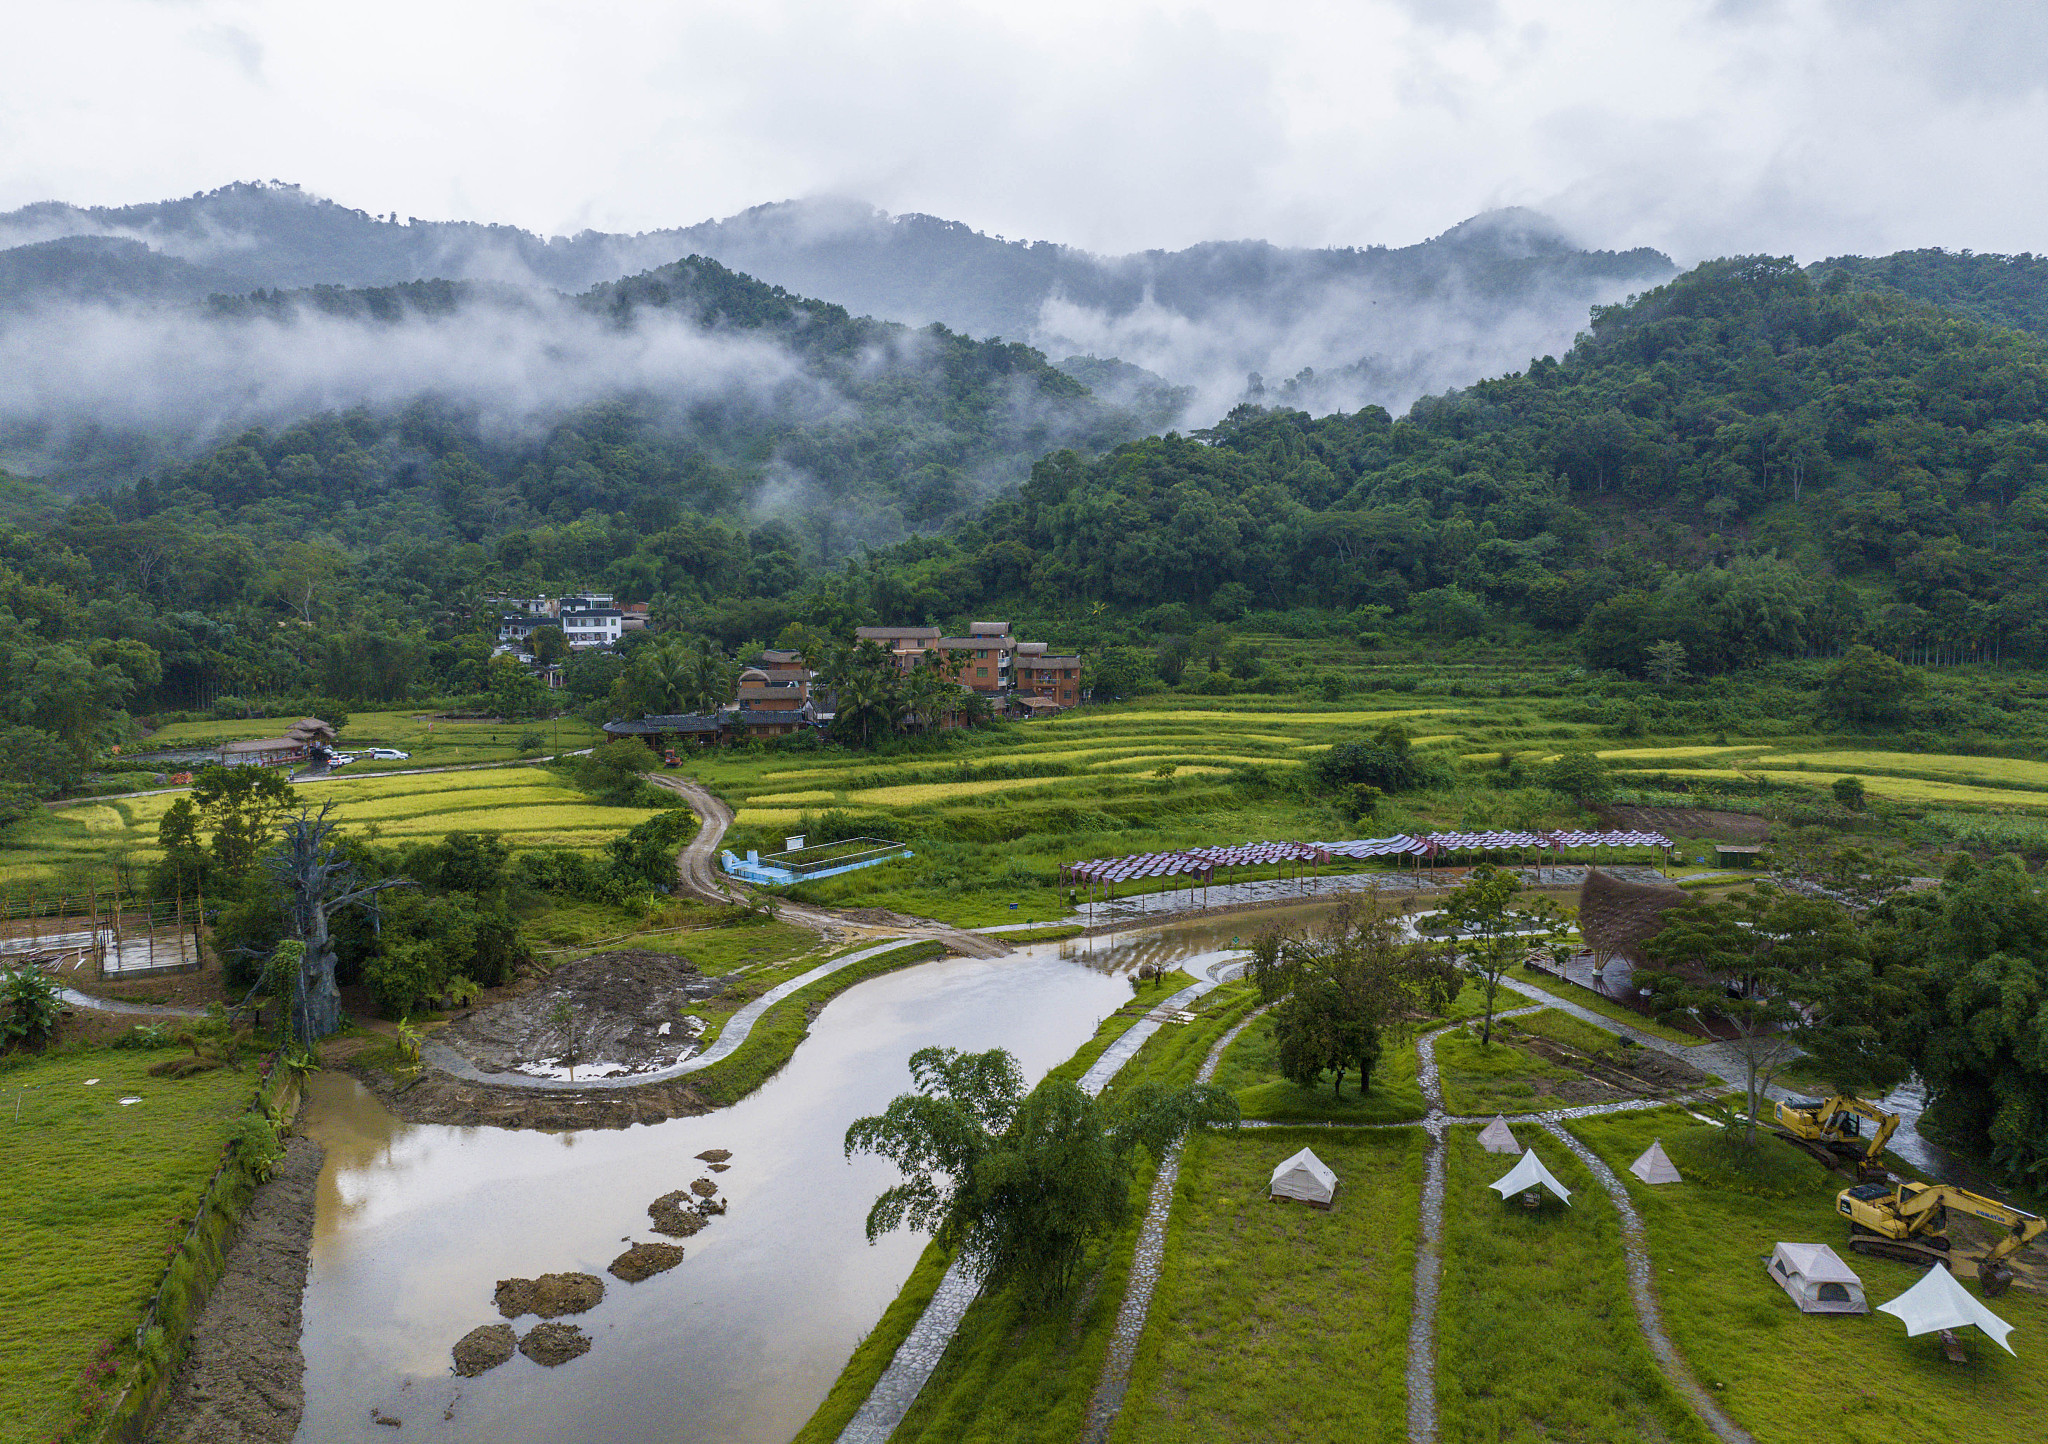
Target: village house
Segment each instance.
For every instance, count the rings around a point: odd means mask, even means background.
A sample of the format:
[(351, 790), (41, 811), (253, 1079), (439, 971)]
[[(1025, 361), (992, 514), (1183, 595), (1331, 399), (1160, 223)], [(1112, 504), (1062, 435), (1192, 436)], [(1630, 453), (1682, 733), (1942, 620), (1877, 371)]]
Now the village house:
[(1081, 700), (1081, 658), (1074, 654), (1051, 654), (1046, 643), (1018, 641), (1008, 621), (979, 621), (971, 623), (966, 636), (948, 637), (937, 627), (881, 626), (856, 628), (857, 641), (873, 641), (887, 649), (900, 672), (906, 675), (933, 655), (945, 656), (962, 686), (988, 698), (1011, 716), (1045, 715), (1078, 705)]
[(261, 766), (270, 767), (293, 767), (326, 754), (334, 745), (336, 733), (332, 726), (317, 718), (305, 718), (292, 725), (284, 737), (272, 739), (253, 739), (223, 743), (217, 750), (216, 761), (223, 767)]

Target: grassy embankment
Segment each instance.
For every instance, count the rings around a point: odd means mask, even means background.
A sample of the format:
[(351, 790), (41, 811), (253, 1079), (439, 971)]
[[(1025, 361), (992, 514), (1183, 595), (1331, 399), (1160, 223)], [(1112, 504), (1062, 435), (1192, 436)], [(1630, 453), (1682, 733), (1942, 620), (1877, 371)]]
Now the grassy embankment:
[[(979, 1444), (983, 1441), (1069, 1441), (1077, 1437), (1122, 1298), (1153, 1169), (1144, 1165), (1133, 1180), (1133, 1219), (1123, 1230), (1091, 1247), (1082, 1269), (1084, 1282), (1069, 1303), (1036, 1313), (1009, 1292), (982, 1296), (973, 1303), (935, 1372), (894, 1436), (895, 1440)], [(824, 1404), (798, 1435), (795, 1444), (819, 1444), (834, 1438), (858, 1409), (917, 1320), (946, 1265), (935, 1249), (928, 1249), (896, 1301), (852, 1356)], [(1176, 1085), (1190, 1081), (1219, 1036), (1255, 1003), (1255, 994), (1243, 987), (1225, 987), (1199, 1000), (1196, 1023), (1160, 1029), (1111, 1084), (1111, 1092), (1146, 1079)], [(1185, 979), (1151, 986), (1102, 1024), (1093, 1039), (1053, 1073), (1078, 1078), (1111, 1043)]]
[[(546, 848), (598, 849), (611, 837), (651, 815), (655, 809), (610, 806), (596, 802), (556, 773), (542, 768), (512, 768), (393, 777), (342, 777), (297, 785), (302, 801), (316, 806), (331, 800), (343, 825), (370, 829), (385, 841), (437, 838), (453, 830), (500, 832), (515, 849)], [(12, 890), (107, 887), (115, 866), (140, 869), (157, 859), (157, 827), (177, 794), (102, 799), (53, 810), (9, 828), (0, 844), (0, 884)]]
[(253, 1072), (220, 1069), (177, 1080), (148, 1076), (147, 1067), (169, 1053), (105, 1049), (65, 1053), (12, 1065), (0, 1073), (0, 1127), (6, 1139), (0, 1184), (0, 1358), (0, 1438), (23, 1440), (58, 1437), (91, 1399), (85, 1373), (105, 1359), (133, 1359), (132, 1331), (206, 1180), (219, 1162), (228, 1126), (246, 1107), (256, 1084)]
[(1537, 1129), (1522, 1129), (1519, 1136), (1574, 1195), (1569, 1207), (1548, 1196), (1538, 1209), (1523, 1208), (1518, 1196), (1504, 1201), (1487, 1186), (1513, 1161), (1479, 1149), (1476, 1128), (1453, 1129), (1448, 1138), (1442, 1287), (1439, 1306), (1436, 1388), (1444, 1444), (1569, 1439), (1587, 1444), (1631, 1444), (1650, 1439), (1711, 1444), (1712, 1437), (1658, 1370), (1629, 1303), (1619, 1220), (1607, 1197), (1575, 1157)]
[(1573, 1121), (1568, 1126), (1621, 1176), (1644, 1219), (1666, 1327), (1702, 1382), (1735, 1420), (1764, 1444), (1813, 1444), (1814, 1440), (1864, 1438), (1982, 1441), (1986, 1444), (2028, 1444), (2040, 1438), (2048, 1407), (2048, 1376), (2036, 1354), (2048, 1331), (2048, 1297), (2018, 1286), (1990, 1306), (2015, 1327), (2016, 1360), (1972, 1329), (1961, 1335), (1969, 1363), (1952, 1365), (1934, 1335), (1911, 1339), (1892, 1316), (1804, 1316), (1765, 1272), (1764, 1261), (1778, 1241), (1824, 1242), (1835, 1248), (1861, 1276), (1872, 1305), (1888, 1301), (1918, 1281), (1918, 1269), (1851, 1253), (1833, 1202), (1845, 1179), (1810, 1166), (1792, 1174), (1787, 1196), (1763, 1197), (1698, 1180), (1651, 1188), (1624, 1171), (1654, 1137), (1671, 1144), (1695, 1124), (1675, 1109)]
[[(602, 730), (576, 716), (532, 722), (447, 720), (412, 710), (353, 712), (337, 734), (337, 749), (359, 756), (345, 771), (346, 776), (428, 767), (514, 761), (522, 758), (590, 747), (603, 740)], [(298, 716), (221, 721), (181, 722), (158, 728), (139, 744), (145, 761), (148, 750), (280, 736)], [(406, 760), (375, 761), (364, 755), (373, 746), (410, 752)], [(521, 745), (534, 735), (544, 739), (538, 749)]]

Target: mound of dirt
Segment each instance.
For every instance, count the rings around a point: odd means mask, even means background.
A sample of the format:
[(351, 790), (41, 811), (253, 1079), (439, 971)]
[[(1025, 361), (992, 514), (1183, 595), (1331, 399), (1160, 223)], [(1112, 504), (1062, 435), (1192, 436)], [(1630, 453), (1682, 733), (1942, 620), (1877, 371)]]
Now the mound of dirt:
[(511, 1325), (502, 1323), (474, 1328), (453, 1346), (454, 1372), (461, 1377), (476, 1377), (509, 1360), (517, 1350), (516, 1337)]
[(554, 1367), (590, 1351), (592, 1341), (575, 1325), (550, 1322), (537, 1325), (519, 1342), (519, 1351), (540, 1365)]
[(685, 1251), (680, 1245), (654, 1243), (640, 1243), (632, 1246), (609, 1265), (608, 1271), (616, 1277), (629, 1283), (636, 1283), (654, 1275), (672, 1269), (682, 1261)]
[(733, 1156), (729, 1150), (715, 1148), (702, 1151), (694, 1158), (714, 1165), (723, 1164)]
[(1768, 839), (1769, 824), (1766, 819), (1745, 814), (1714, 810), (1667, 807), (1612, 805), (1597, 809), (1597, 815), (1605, 825), (1619, 829), (1659, 831), (1674, 837), (1707, 837), (1729, 842), (1760, 843)]
[(701, 1178), (696, 1180), (689, 1186), (690, 1192), (703, 1199), (708, 1199), (714, 1197), (718, 1191), (716, 1182), (709, 1178)]
[[(668, 1067), (695, 1052), (694, 1028), (685, 1021), (690, 1005), (725, 991), (725, 980), (705, 976), (686, 958), (663, 952), (631, 950), (602, 953), (562, 965), (536, 988), (469, 1014), (436, 1035), (484, 1072), (526, 1071), (550, 1074), (568, 1063), (572, 1038), (575, 1065), (608, 1076), (649, 1072)], [(569, 1023), (561, 1022), (560, 1008), (567, 1003)]]
[(544, 1319), (585, 1312), (602, 1300), (604, 1286), (601, 1279), (586, 1273), (548, 1273), (534, 1279), (519, 1278), (499, 1280), (493, 1299), (504, 1317), (512, 1319), (531, 1312)]
[(705, 1220), (696, 1208), (697, 1199), (682, 1190), (676, 1190), (657, 1199), (648, 1208), (654, 1230), (670, 1237), (690, 1237), (705, 1227)]

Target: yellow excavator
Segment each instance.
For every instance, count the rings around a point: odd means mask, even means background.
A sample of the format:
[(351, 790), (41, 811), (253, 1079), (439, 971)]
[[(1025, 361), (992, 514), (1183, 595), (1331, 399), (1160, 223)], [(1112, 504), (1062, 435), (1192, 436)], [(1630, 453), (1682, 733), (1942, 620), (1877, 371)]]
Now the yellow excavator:
[[(1864, 1100), (1850, 1096), (1835, 1096), (1820, 1100), (1790, 1099), (1775, 1103), (1773, 1132), (1812, 1155), (1827, 1168), (1842, 1163), (1853, 1164), (1858, 1178), (1867, 1182), (1885, 1177), (1881, 1162), (1884, 1147), (1901, 1122), (1898, 1116)], [(1864, 1120), (1875, 1128), (1866, 1143), (1861, 1130)]]
[(1978, 1275), (1985, 1297), (1999, 1297), (2012, 1285), (2015, 1274), (2006, 1259), (2048, 1230), (2048, 1220), (1951, 1185), (1909, 1183), (1863, 1184), (1838, 1193), (1838, 1211), (1849, 1219), (1852, 1235), (1849, 1247), (1860, 1253), (1926, 1266), (1949, 1266), (1950, 1242), (1946, 1234), (1948, 1209), (1999, 1224), (2008, 1230), (1979, 1261)]

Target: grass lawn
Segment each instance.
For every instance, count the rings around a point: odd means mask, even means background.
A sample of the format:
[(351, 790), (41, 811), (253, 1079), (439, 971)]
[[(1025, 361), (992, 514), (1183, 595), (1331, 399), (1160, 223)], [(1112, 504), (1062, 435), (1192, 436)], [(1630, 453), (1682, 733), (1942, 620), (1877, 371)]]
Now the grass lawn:
[[(1406, 1438), (1404, 1369), (1423, 1144), (1419, 1130), (1347, 1134), (1318, 1130), (1259, 1130), (1193, 1140), (1184, 1157), (1160, 1280), (1121, 1417), (1111, 1437), (1118, 1444), (1176, 1444), (1180, 1441), (1398, 1441)], [(1308, 1145), (1341, 1179), (1337, 1207), (1328, 1211), (1269, 1201), (1265, 1191), (1275, 1162)]]
[(1417, 1060), (1412, 1039), (1385, 1051), (1374, 1071), (1371, 1092), (1360, 1094), (1356, 1075), (1348, 1075), (1341, 1095), (1327, 1081), (1312, 1090), (1302, 1088), (1279, 1075), (1271, 1014), (1248, 1025), (1224, 1056), (1212, 1081), (1236, 1097), (1245, 1118), (1272, 1121), (1396, 1122), (1422, 1118), (1427, 1110), (1416, 1077)]
[[(372, 827), (385, 840), (437, 838), (450, 831), (497, 831), (516, 849), (558, 847), (592, 850), (651, 815), (654, 809), (601, 805), (548, 769), (521, 767), (389, 777), (348, 777), (297, 786), (301, 800), (315, 806), (332, 799), (343, 824)], [(169, 793), (146, 797), (105, 799), (53, 810), (26, 820), (0, 835), (0, 887), (107, 886), (116, 862), (127, 868), (147, 865), (157, 857), (157, 825), (179, 794)]]
[[(1604, 1193), (1566, 1148), (1535, 1129), (1522, 1129), (1523, 1138), (1574, 1196), (1569, 1207), (1546, 1195), (1542, 1208), (1526, 1210), (1517, 1199), (1503, 1200), (1487, 1186), (1513, 1161), (1480, 1150), (1474, 1128), (1449, 1132), (1436, 1383), (1442, 1444), (1510, 1444), (1514, 1441), (1572, 1440), (1579, 1444), (1635, 1444), (1647, 1440), (1711, 1444), (1712, 1437), (1658, 1371), (1629, 1303), (1618, 1216)], [(1801, 1407), (1811, 1412), (1816, 1379), (1838, 1382), (1821, 1370), (1796, 1394)], [(1809, 1431), (1804, 1439), (1834, 1437)]]
[(1476, 1024), (1446, 1035), (1436, 1041), (1435, 1050), (1446, 1111), (1456, 1115), (1471, 1116), (1534, 1111), (1568, 1104), (1548, 1085), (1581, 1076), (1577, 1073), (1554, 1065), (1505, 1040), (1498, 1026), (1491, 1045), (1481, 1045)]
[[(41, 1441), (63, 1433), (79, 1406), (78, 1379), (103, 1343), (127, 1341), (165, 1264), (165, 1250), (178, 1236), (222, 1153), (227, 1124), (244, 1110), (258, 1085), (255, 1071), (216, 1070), (178, 1081), (147, 1076), (147, 1065), (173, 1055), (165, 1051), (94, 1050), (50, 1057), (0, 1071), (4, 1164), (0, 1177), (0, 1382), (0, 1439)], [(141, 1102), (123, 1107), (122, 1097), (140, 1097)]]
[(2015, 1327), (2016, 1360), (1973, 1329), (1960, 1335), (1969, 1363), (1949, 1363), (1936, 1336), (1908, 1339), (1901, 1323), (1887, 1315), (1806, 1316), (1766, 1277), (1763, 1262), (1777, 1241), (1827, 1242), (1860, 1274), (1872, 1305), (1887, 1302), (1919, 1279), (1918, 1269), (1851, 1253), (1833, 1205), (1843, 1180), (1815, 1168), (1802, 1171), (1807, 1183), (1790, 1197), (1761, 1198), (1693, 1182), (1649, 1188), (1623, 1171), (1654, 1137), (1672, 1137), (1693, 1125), (1681, 1112), (1664, 1110), (1573, 1121), (1569, 1126), (1621, 1175), (1645, 1221), (1666, 1326), (1699, 1377), (1732, 1417), (1764, 1444), (1809, 1444), (1816, 1440), (1880, 1439), (2029, 1444), (2042, 1439), (2048, 1412), (2048, 1374), (2039, 1361), (2048, 1332), (2048, 1299), (2018, 1286), (1990, 1306)]
[(1617, 1055), (1622, 1047), (1618, 1036), (1557, 1009), (1547, 1008), (1508, 1020), (1506, 1025), (1511, 1029), (1541, 1036), (1596, 1057)]

